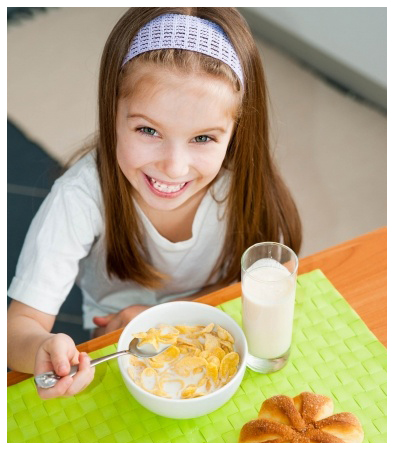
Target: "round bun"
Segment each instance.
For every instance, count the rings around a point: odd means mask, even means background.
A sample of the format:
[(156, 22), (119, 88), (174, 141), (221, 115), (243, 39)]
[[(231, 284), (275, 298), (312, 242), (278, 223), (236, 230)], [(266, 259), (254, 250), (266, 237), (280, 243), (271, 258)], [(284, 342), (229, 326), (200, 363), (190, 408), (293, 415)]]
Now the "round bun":
[(348, 412), (332, 415), (334, 408), (333, 401), (328, 397), (308, 392), (304, 392), (293, 398), (282, 395), (272, 397), (263, 402), (257, 419), (250, 421), (243, 426), (240, 433), (239, 442), (245, 443), (362, 443), (364, 436), (363, 430), (359, 421), (356, 416)]

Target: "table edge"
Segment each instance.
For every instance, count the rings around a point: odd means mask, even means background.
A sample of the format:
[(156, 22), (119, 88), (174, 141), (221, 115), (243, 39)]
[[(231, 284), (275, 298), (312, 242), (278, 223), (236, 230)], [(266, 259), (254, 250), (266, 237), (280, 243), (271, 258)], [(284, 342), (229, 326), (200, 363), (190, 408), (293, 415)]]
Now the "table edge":
[[(361, 240), (370, 239), (372, 235), (379, 235), (387, 232), (387, 227), (382, 227), (370, 232), (362, 235), (355, 238), (313, 254), (300, 259), (299, 270), (299, 275), (307, 271), (302, 269), (312, 261), (325, 255), (329, 252), (333, 252), (340, 251), (344, 246), (353, 245)], [(198, 298), (192, 301), (208, 304), (213, 306), (217, 306), (222, 303), (237, 298), (241, 296), (241, 283), (239, 282)], [(89, 353), (117, 342), (124, 328), (122, 328), (80, 344), (76, 346), (79, 351)], [(11, 371), (7, 373), (7, 387), (32, 377), (34, 375), (15, 371)]]

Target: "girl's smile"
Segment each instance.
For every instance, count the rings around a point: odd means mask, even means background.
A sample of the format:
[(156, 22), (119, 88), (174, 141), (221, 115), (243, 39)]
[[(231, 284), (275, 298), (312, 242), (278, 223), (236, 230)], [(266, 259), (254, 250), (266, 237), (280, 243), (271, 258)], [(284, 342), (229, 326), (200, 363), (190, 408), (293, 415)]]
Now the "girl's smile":
[(117, 159), (122, 172), (134, 188), (135, 199), (149, 217), (153, 211), (172, 211), (184, 205), (199, 203), (207, 188), (217, 175), (222, 165), (233, 130), (236, 105), (236, 98), (230, 85), (220, 79), (206, 75), (186, 74), (154, 66), (154, 71), (150, 65), (145, 63), (133, 68), (132, 74), (124, 82), (131, 93), (119, 99), (117, 115)]
[(154, 194), (160, 197), (165, 198), (174, 198), (181, 194), (186, 188), (189, 184), (187, 181), (178, 183), (166, 182), (150, 177), (145, 174), (145, 176), (149, 186)]

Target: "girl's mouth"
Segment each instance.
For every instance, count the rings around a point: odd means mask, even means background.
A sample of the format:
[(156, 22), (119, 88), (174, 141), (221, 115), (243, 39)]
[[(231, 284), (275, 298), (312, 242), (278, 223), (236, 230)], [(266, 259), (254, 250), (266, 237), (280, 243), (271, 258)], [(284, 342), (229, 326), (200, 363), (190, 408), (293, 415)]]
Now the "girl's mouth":
[(162, 181), (157, 180), (154, 178), (147, 176), (149, 175), (144, 174), (147, 181), (148, 185), (153, 192), (157, 195), (168, 198), (172, 198), (181, 194), (185, 189), (190, 182), (183, 182), (178, 184), (174, 183), (166, 183)]

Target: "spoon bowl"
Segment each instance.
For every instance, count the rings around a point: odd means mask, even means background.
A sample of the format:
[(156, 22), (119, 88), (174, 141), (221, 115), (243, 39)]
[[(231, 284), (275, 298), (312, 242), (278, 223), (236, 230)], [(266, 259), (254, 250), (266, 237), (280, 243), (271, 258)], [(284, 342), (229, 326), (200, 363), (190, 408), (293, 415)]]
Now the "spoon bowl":
[(166, 345), (160, 348), (159, 350), (155, 351), (147, 352), (149, 351), (142, 351), (138, 348), (139, 338), (135, 338), (130, 341), (128, 352), (131, 354), (141, 358), (151, 358), (156, 356), (162, 353), (169, 348), (171, 344)]

